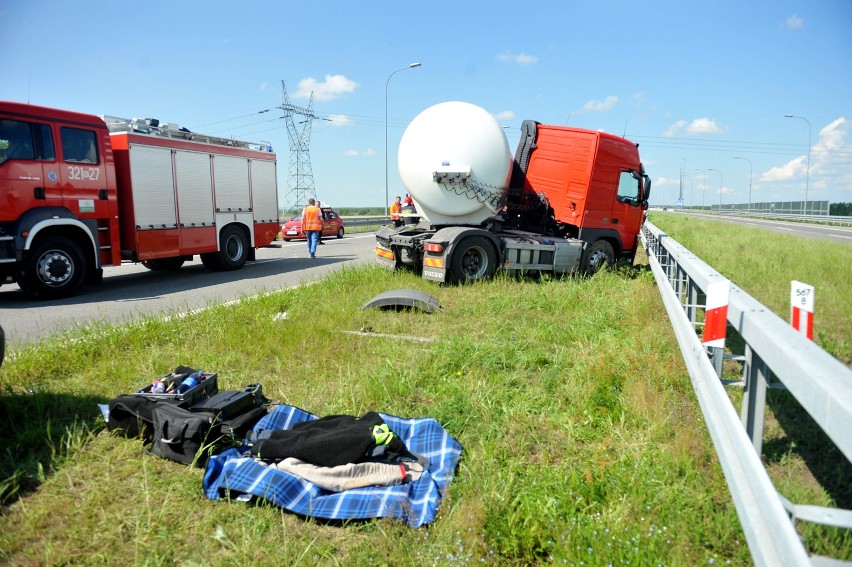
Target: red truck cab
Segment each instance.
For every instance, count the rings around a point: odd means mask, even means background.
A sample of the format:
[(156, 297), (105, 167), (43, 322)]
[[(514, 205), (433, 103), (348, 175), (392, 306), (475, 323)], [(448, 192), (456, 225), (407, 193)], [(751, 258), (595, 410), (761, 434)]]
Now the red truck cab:
[[(531, 144), (527, 164), (520, 164), (524, 191), (544, 196), (552, 212), (556, 232), (559, 236), (575, 238), (588, 242), (588, 251), (600, 240), (611, 246), (613, 257), (632, 261), (637, 247), (639, 230), (642, 225), (650, 191), (650, 181), (645, 174), (636, 145), (626, 139), (604, 132), (540, 124), (526, 120), (522, 126), (521, 146)], [(516, 164), (524, 153), (521, 147), (516, 155)], [(598, 249), (605, 248), (605, 244), (599, 244)]]
[[(5, 279), (16, 279), (23, 288), (39, 287), (37, 279), (41, 274), (41, 281), (62, 283), (69, 280), (76, 285), (85, 277), (97, 279), (101, 263), (120, 263), (115, 171), (109, 134), (105, 123), (97, 116), (19, 103), (3, 103), (0, 107), (0, 196), (3, 204), (0, 208), (0, 275)], [(80, 268), (91, 266), (92, 270), (77, 269), (70, 271), (67, 256), (73, 256)], [(21, 264), (27, 265), (27, 269), (20, 271)]]

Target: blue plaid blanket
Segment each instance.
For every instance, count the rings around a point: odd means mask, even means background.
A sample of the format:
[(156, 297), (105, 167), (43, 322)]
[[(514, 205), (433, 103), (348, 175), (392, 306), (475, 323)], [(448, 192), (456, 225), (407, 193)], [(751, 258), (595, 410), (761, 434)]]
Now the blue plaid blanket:
[[(212, 500), (243, 495), (253, 495), (267, 500), (292, 512), (306, 516), (329, 519), (358, 519), (378, 517), (390, 517), (402, 519), (414, 528), (434, 521), (438, 506), (452, 479), (462, 450), (461, 444), (456, 440), (433, 418), (403, 418), (379, 413), (393, 432), (403, 441), (408, 449), (429, 459), (430, 464), (419, 480), (398, 486), (357, 488), (339, 492), (328, 492), (297, 476), (255, 462), (245, 451), (230, 449), (209, 459), (203, 481), (204, 494)], [(316, 416), (293, 406), (281, 405), (260, 420), (253, 430), (288, 429), (300, 422), (318, 419)]]

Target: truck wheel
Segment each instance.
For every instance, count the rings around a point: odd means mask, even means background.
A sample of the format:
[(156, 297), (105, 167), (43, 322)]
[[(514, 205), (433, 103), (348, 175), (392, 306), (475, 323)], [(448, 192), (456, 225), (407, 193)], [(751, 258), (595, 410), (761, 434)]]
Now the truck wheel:
[(82, 285), (86, 269), (85, 259), (79, 246), (69, 239), (61, 236), (46, 237), (35, 245), (28, 253), (24, 259), (22, 269), (22, 277), (18, 278), (19, 286), (28, 294), (44, 298), (57, 298), (66, 297), (72, 294)]
[(344, 235), (344, 228), (342, 227), (338, 228), (337, 237), (339, 239), (342, 239)]
[(185, 261), (183, 257), (172, 257), (170, 258), (150, 259), (142, 262), (143, 266), (153, 271), (174, 271), (182, 267)]
[(599, 240), (595, 242), (584, 252), (581, 263), (581, 270), (588, 275), (592, 275), (603, 269), (613, 265), (615, 260), (615, 255), (611, 244), (605, 240)]
[(202, 263), (209, 269), (216, 271), (230, 271), (242, 268), (248, 259), (248, 243), (242, 229), (232, 225), (224, 228), (220, 234), (220, 248), (219, 252), (206, 254), (201, 254)]
[(453, 252), (450, 262), (450, 268), (455, 282), (462, 283), (483, 279), (490, 279), (496, 271), (496, 252), (493, 246), (486, 238), (479, 236), (472, 236), (462, 240)]

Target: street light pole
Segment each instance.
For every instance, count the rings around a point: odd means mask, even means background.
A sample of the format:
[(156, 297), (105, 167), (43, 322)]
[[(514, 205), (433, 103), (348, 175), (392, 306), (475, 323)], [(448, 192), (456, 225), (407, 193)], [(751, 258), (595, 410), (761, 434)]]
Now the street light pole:
[(722, 173), (721, 171), (713, 168), (708, 168), (708, 171), (715, 171), (719, 173), (720, 175), (720, 214), (722, 211), (722, 197), (723, 193), (722, 190), (723, 186)]
[(705, 204), (706, 181), (706, 171), (700, 169), (694, 168), (694, 171), (703, 173), (702, 174), (702, 209), (704, 208)]
[(389, 217), (389, 199), (388, 176), (388, 87), (390, 79), (398, 72), (412, 68), (421, 67), (421, 62), (415, 62), (395, 70), (387, 77), (385, 92), (385, 187), (386, 217)]
[(807, 215), (808, 213), (808, 200), (809, 178), (810, 157), (811, 149), (811, 124), (807, 119), (803, 117), (790, 114), (784, 114), (785, 118), (797, 118), (805, 121), (808, 125), (809, 136), (808, 139), (807, 167), (806, 172), (806, 186), (804, 208), (804, 214)]
[(747, 212), (749, 215), (751, 211), (752, 197), (752, 182), (753, 166), (751, 160), (747, 158), (739, 156), (734, 156), (733, 159), (740, 159), (744, 160), (748, 162), (750, 167), (749, 185), (748, 200), (748, 208)]

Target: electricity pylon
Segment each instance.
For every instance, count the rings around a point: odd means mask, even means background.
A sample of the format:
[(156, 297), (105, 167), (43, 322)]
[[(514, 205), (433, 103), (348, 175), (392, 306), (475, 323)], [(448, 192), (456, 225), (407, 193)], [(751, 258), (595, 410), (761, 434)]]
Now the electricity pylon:
[[(282, 79), (282, 91), (283, 105), (278, 108), (283, 110), (289, 141), (290, 154), (287, 187), (287, 193), (282, 204), (286, 219), (292, 216), (307, 204), (307, 198), (316, 197), (309, 151), (312, 121), (321, 118), (312, 112), (313, 92), (311, 93), (307, 107), (297, 107), (290, 102), (285, 83)], [(305, 117), (298, 124), (303, 125), (301, 131), (297, 130), (297, 125), (294, 121), (293, 115)]]

